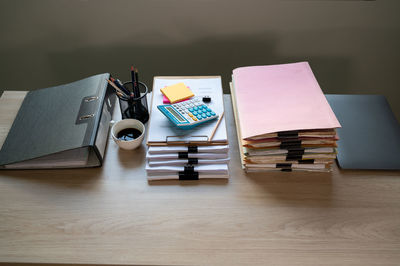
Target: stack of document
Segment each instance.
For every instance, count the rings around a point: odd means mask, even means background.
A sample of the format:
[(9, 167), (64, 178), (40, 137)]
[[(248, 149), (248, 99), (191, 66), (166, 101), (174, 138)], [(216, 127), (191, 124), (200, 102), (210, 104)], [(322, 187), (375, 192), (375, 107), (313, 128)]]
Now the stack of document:
[[(182, 82), (192, 90), (196, 97), (205, 96), (211, 97), (211, 102), (206, 104), (220, 116), (224, 111), (223, 98), (221, 80), (220, 76), (208, 76), (204, 77), (154, 77), (150, 119), (147, 140), (148, 150), (146, 156), (146, 169), (148, 180), (178, 179), (181, 180), (191, 180), (207, 178), (228, 178), (229, 149), (226, 126), (224, 116), (218, 125), (218, 119), (209, 121), (188, 130), (178, 128), (163, 114), (158, 110), (157, 106), (163, 104), (163, 95), (159, 89)], [(212, 137), (212, 135), (215, 128), (215, 133)]]
[(233, 70), (231, 90), (235, 119), (241, 151), (242, 167), (249, 172), (254, 172), (272, 170), (290, 171), (295, 170), (320, 171), (329, 171), (337, 153), (337, 138), (336, 130), (340, 125), (316, 80), (308, 62), (277, 65), (242, 67)]

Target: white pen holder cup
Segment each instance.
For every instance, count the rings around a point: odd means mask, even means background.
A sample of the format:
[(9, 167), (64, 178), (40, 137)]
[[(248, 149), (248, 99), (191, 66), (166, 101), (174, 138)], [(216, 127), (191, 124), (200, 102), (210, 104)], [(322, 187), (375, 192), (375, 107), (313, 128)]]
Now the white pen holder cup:
[[(134, 119), (126, 119), (115, 122), (111, 129), (111, 134), (113, 139), (120, 148), (128, 150), (132, 150), (137, 148), (142, 144), (145, 134), (145, 127), (143, 123), (138, 120)], [(135, 129), (140, 131), (141, 133), (140, 135), (133, 139), (126, 140), (122, 138), (118, 138), (119, 133), (128, 129)]]

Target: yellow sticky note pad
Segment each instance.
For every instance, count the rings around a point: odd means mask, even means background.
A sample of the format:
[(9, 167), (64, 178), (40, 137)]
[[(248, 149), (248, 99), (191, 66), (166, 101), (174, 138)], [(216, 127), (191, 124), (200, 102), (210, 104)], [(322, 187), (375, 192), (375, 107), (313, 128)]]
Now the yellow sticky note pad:
[(168, 100), (172, 103), (173, 103), (184, 100), (190, 98), (194, 96), (193, 92), (183, 83), (176, 83), (178, 84), (171, 85), (160, 89), (161, 91)]

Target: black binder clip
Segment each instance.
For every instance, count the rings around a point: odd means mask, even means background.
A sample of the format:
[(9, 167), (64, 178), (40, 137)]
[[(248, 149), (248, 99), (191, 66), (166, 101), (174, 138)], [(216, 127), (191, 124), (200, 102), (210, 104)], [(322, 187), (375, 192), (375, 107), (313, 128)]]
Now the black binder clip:
[(276, 166), (276, 168), (281, 168), (281, 171), (285, 171), (288, 172), (292, 171), (291, 165), (293, 164), (290, 163), (277, 163)]
[(295, 154), (289, 155), (289, 153), (286, 157), (286, 161), (293, 161), (302, 160), (302, 155)]
[(280, 148), (281, 149), (297, 149), (301, 148), (301, 140), (287, 140), (285, 141), (281, 141)]
[(300, 148), (296, 149), (289, 149), (287, 154), (286, 159), (287, 161), (296, 160), (302, 160), (302, 157), (304, 153), (304, 148)]
[(204, 96), (202, 100), (203, 100), (204, 103), (210, 103), (211, 101), (211, 97), (207, 96)]
[(188, 158), (188, 164), (192, 165), (197, 164), (198, 164), (198, 158)]
[(198, 180), (199, 178), (199, 173), (194, 171), (194, 166), (189, 164), (184, 166), (184, 171), (180, 171), (178, 174), (179, 176), (179, 180)]
[(196, 146), (188, 146), (188, 153), (197, 153), (198, 151), (198, 147)]
[(178, 152), (178, 158), (181, 159), (188, 159), (188, 152)]
[(302, 164), (313, 164), (314, 163), (314, 159), (302, 159), (297, 161), (299, 162), (297, 163)]
[(294, 131), (284, 131), (278, 132), (278, 139), (293, 138), (298, 138), (298, 131), (296, 130), (292, 130)]

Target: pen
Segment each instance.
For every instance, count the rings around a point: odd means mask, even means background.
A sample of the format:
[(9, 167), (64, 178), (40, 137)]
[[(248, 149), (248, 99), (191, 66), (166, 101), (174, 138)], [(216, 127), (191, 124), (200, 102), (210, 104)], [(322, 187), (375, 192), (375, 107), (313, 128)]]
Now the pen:
[(113, 81), (107, 80), (108, 83), (116, 90), (117, 94), (119, 94), (117, 93), (127, 96), (129, 95), (127, 95), (112, 82)]
[(132, 88), (134, 89), (132, 89), (135, 95), (137, 95), (136, 87), (136, 83), (135, 76), (134, 68), (135, 67), (131, 66), (131, 74)]
[(139, 69), (135, 68), (135, 73), (134, 71), (135, 76), (136, 86), (135, 85), (137, 95), (139, 95), (136, 97), (140, 97), (139, 82), (138, 74), (138, 70)]
[(214, 136), (217, 129), (221, 121), (223, 116), (224, 116), (224, 112), (223, 111), (219, 118), (209, 138), (209, 141), (211, 141)]
[(116, 93), (118, 96), (120, 98), (124, 100), (128, 100), (129, 99), (129, 95), (127, 95), (117, 87), (114, 83), (109, 80), (106, 81), (115, 89)]
[(127, 95), (133, 96), (131, 95), (132, 93), (124, 87), (123, 86), (119, 80), (117, 78), (117, 80), (111, 77), (110, 80), (121, 90)]

